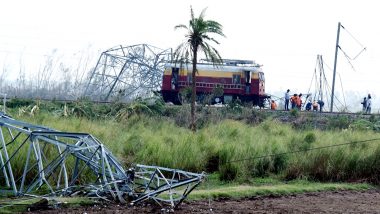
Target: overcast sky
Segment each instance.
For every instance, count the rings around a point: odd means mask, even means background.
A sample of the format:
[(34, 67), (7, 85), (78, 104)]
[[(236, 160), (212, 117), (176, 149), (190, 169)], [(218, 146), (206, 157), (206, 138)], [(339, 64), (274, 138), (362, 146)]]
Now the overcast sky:
[(37, 66), (43, 63), (43, 55), (49, 55), (54, 49), (71, 62), (75, 61), (80, 53), (87, 51), (96, 60), (100, 51), (119, 45), (131, 45), (144, 43), (165, 49), (174, 48), (183, 40), (184, 31), (174, 31), (174, 25), (188, 24), (191, 4), (197, 16), (207, 6), (206, 19), (218, 20), (222, 25), (227, 38), (216, 38), (222, 43), (217, 47), (223, 58), (228, 58), (254, 60), (263, 66), (266, 77), (266, 92), (280, 96), (288, 87), (293, 93), (308, 92), (315, 67), (318, 54), (322, 55), (326, 63), (325, 72), (331, 85), (338, 21), (346, 28), (341, 30), (340, 45), (347, 55), (353, 59), (365, 46), (367, 50), (349, 63), (343, 52), (339, 52), (337, 71), (336, 93), (341, 94), (342, 86), (348, 101), (360, 108), (360, 99), (368, 93), (372, 94), (375, 110), (380, 104), (377, 95), (379, 87), (379, 66), (377, 62), (380, 57), (380, 29), (379, 24), (380, 16), (377, 0), (320, 0), (316, 1), (294, 0), (237, 0), (231, 1), (209, 0), (149, 0), (130, 1), (106, 0), (102, 1), (96, 0), (67, 0), (63, 1), (45, 0), (16, 0), (8, 1), (2, 0), (0, 6), (0, 66), (5, 66), (13, 72), (17, 72), (21, 58), (27, 71), (33, 74)]

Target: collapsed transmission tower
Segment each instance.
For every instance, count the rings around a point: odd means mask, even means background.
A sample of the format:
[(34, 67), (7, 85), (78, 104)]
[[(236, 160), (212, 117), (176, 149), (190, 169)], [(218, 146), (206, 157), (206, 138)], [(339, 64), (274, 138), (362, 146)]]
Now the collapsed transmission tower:
[(206, 175), (155, 166), (136, 165), (126, 171), (121, 164), (101, 142), (90, 134), (82, 133), (61, 132), (45, 127), (31, 124), (13, 119), (0, 111), (0, 193), (7, 195), (44, 197), (53, 196), (68, 196), (81, 194), (87, 196), (133, 204), (148, 200), (152, 200), (163, 206), (177, 207), (197, 185), (199, 185)]
[(156, 91), (160, 90), (165, 63), (169, 61), (171, 57), (171, 49), (167, 49), (165, 50), (145, 44), (140, 45), (126, 46), (118, 46), (103, 52), (100, 57), (95, 68), (92, 72), (88, 83), (85, 90), (84, 96), (90, 98), (95, 101), (108, 101), (114, 99), (118, 99), (124, 101), (128, 101), (140, 96), (146, 96), (152, 93), (152, 91)]

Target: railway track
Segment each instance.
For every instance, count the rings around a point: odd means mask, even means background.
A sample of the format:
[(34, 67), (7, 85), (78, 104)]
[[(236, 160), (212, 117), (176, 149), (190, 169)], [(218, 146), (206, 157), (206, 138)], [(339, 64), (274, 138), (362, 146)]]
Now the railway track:
[[(376, 113), (368, 114), (361, 113), (345, 112), (323, 112), (315, 111), (298, 111), (298, 114), (305, 115), (317, 115), (329, 117), (345, 116), (355, 118), (365, 118), (376, 117), (380, 115), (380, 114)], [(261, 111), (271, 112), (276, 113), (276, 112), (291, 113), (291, 111), (280, 110), (262, 109)]]

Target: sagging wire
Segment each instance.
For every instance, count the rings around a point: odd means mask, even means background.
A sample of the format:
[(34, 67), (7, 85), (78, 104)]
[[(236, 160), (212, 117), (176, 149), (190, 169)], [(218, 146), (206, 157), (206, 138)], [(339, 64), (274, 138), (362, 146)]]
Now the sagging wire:
[(343, 50), (340, 46), (338, 46), (339, 48), (342, 52), (346, 58), (348, 62), (353, 70), (354, 71), (356, 72), (356, 70), (352, 63), (351, 62), (352, 59), (348, 56), (348, 54), (344, 51)]
[(346, 98), (345, 100), (345, 95), (343, 87), (342, 80), (340, 73), (338, 73), (340, 81), (342, 92), (343, 99), (344, 101), (344, 109), (348, 108), (347, 107)]
[(361, 49), (355, 57), (351, 58), (341, 47), (342, 46), (338, 46), (338, 47), (342, 52), (346, 58), (348, 62), (351, 66), (354, 71), (356, 71), (352, 63), (350, 62), (353, 61), (358, 57), (365, 51), (368, 49), (360, 42), (359, 41), (356, 37), (354, 37), (352, 33), (350, 33), (342, 24), (341, 26), (356, 43), (361, 46), (362, 49)]
[(250, 160), (261, 159), (269, 157), (273, 157), (285, 155), (312, 151), (314, 150), (318, 150), (336, 147), (344, 146), (362, 143), (366, 143), (376, 141), (380, 142), (380, 138), (374, 138), (372, 139), (363, 140), (359, 141), (356, 141), (344, 143), (332, 145), (323, 146), (300, 150), (291, 151), (287, 152), (271, 154), (249, 158), (239, 159), (234, 160), (225, 162), (225, 164), (237, 162), (249, 161)]
[[(328, 83), (325, 73), (323, 73), (324, 80), (326, 89), (327, 89), (326, 91), (326, 96), (327, 98), (326, 98), (329, 104), (329, 100), (328, 99), (331, 95), (330, 93), (329, 95), (327, 91), (331, 91), (331, 87)], [(339, 100), (336, 94), (334, 95), (334, 99), (338, 101), (340, 105), (344, 106), (344, 105), (340, 99)], [(332, 73), (333, 71), (325, 62), (324, 64)], [(338, 108), (337, 104), (335, 103), (334, 107)]]
[(353, 34), (351, 34), (342, 24), (341, 27), (355, 40), (362, 48), (363, 46), (365, 50), (366, 49), (363, 44), (359, 42), (359, 40), (354, 37)]
[[(317, 56), (316, 64), (314, 70), (313, 77), (312, 77), (308, 91), (308, 95), (309, 94), (314, 81), (314, 77), (316, 79), (315, 83), (316, 83), (317, 79), (316, 71), (318, 63), (318, 58)], [(315, 84), (315, 88), (317, 88), (317, 85)], [(315, 99), (315, 93), (314, 95), (314, 101)]]

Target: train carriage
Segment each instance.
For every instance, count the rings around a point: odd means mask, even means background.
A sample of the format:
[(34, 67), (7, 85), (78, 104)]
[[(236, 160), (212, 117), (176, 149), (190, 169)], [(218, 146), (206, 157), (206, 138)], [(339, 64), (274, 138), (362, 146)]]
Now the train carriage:
[[(244, 102), (251, 102), (256, 106), (263, 106), (264, 100), (268, 97), (265, 92), (265, 81), (264, 74), (260, 66), (252, 61), (244, 60), (223, 60), (223, 64), (215, 66), (215, 65), (208, 63), (197, 63), (196, 85), (197, 99), (200, 100), (204, 95), (211, 94), (214, 88), (219, 87), (223, 87), (223, 96), (217, 97), (215, 101), (226, 103), (238, 98)], [(162, 84), (162, 94), (165, 101), (177, 104), (181, 104), (180, 91), (187, 87), (191, 87), (192, 79), (192, 64), (186, 64), (182, 65), (176, 64), (166, 64)]]

